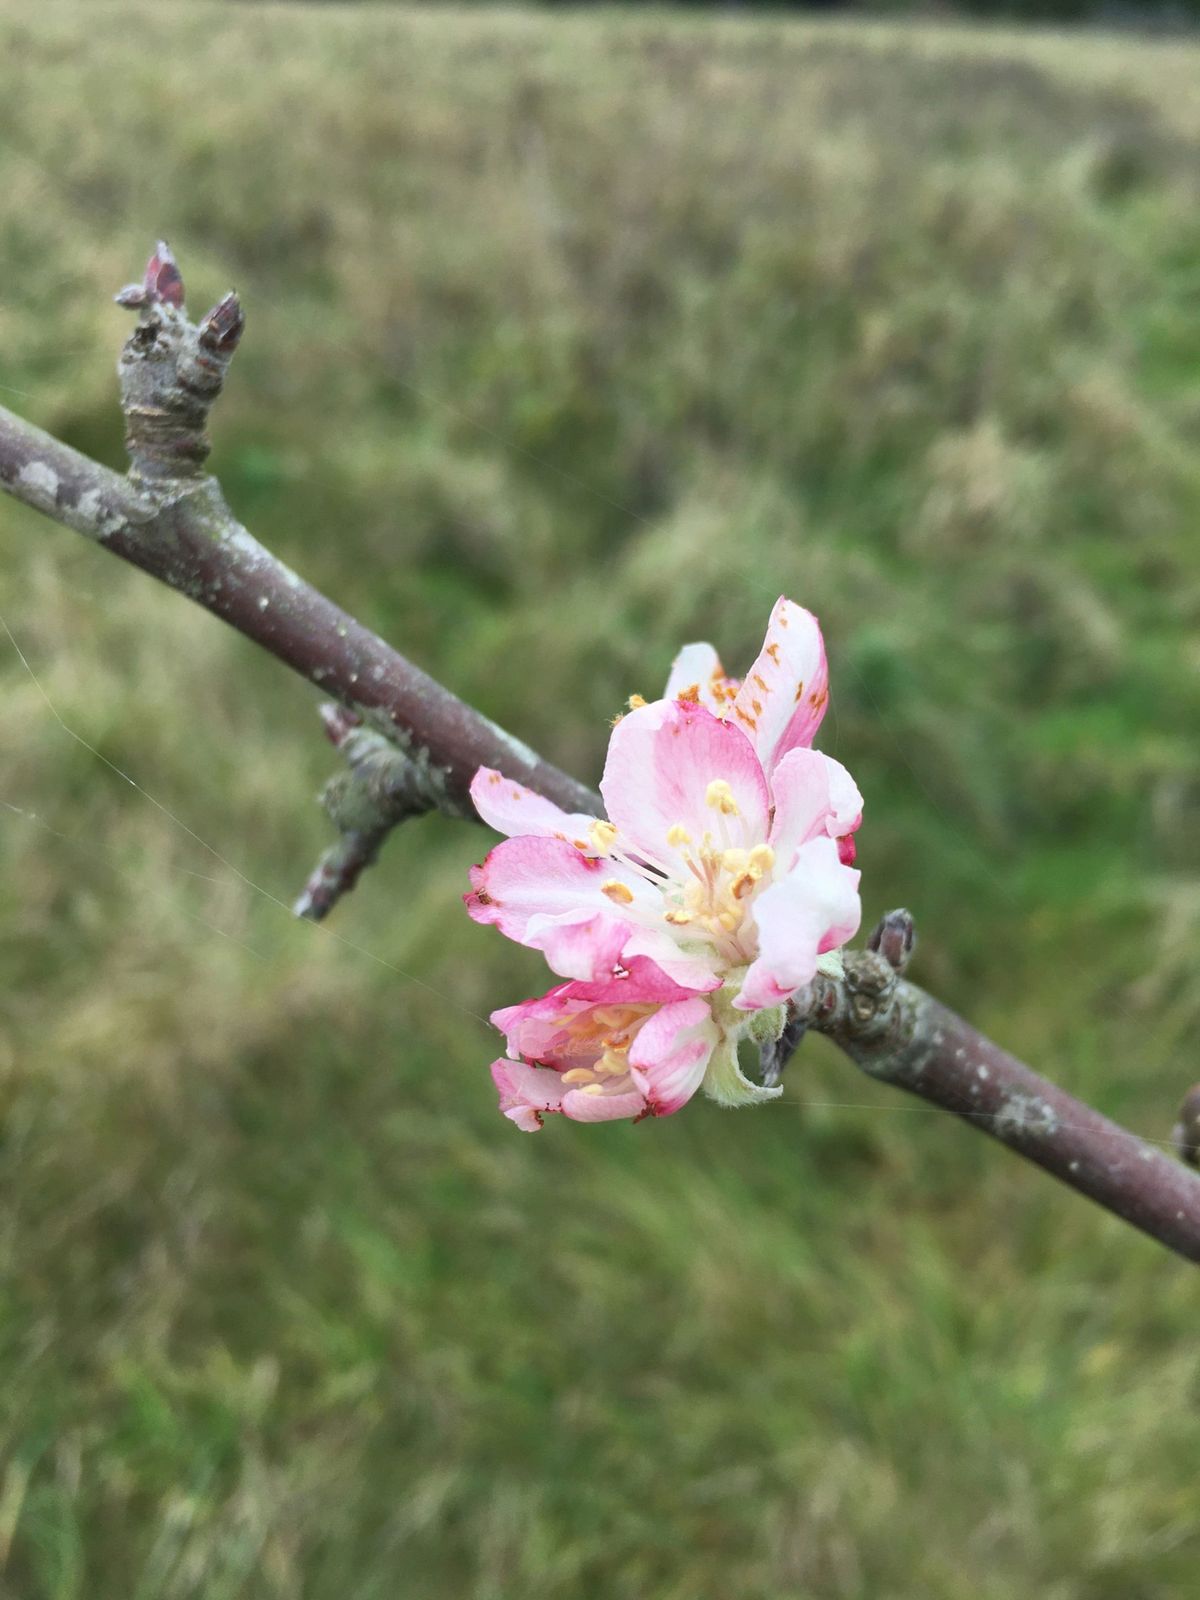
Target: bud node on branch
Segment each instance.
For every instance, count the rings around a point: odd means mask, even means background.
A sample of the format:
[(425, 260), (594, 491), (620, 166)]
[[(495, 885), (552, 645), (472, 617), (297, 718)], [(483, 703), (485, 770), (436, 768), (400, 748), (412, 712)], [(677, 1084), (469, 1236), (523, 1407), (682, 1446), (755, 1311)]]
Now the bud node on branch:
[(324, 853), (292, 908), (297, 916), (318, 922), (324, 918), (343, 895), (354, 888), (364, 869), (374, 863), (390, 831), (401, 822), (446, 806), (445, 775), (432, 765), (426, 753), (412, 754), (398, 747), (393, 739), (366, 725), (355, 711), (328, 703), (319, 709), (327, 736), (347, 762), (346, 770), (334, 775), (325, 786), (319, 799), (341, 837)]

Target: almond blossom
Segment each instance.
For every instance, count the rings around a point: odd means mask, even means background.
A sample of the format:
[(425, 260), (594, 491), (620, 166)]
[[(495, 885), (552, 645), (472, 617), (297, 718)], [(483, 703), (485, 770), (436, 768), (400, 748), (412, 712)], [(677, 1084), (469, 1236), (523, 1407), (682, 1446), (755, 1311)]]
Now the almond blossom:
[(862, 798), (844, 766), (810, 747), (828, 703), (827, 666), (819, 628), (813, 615), (782, 597), (773, 609), (763, 649), (743, 681), (729, 679), (711, 645), (689, 644), (674, 662), (664, 698), (649, 704), (635, 696), (612, 732), (601, 788), (607, 817), (569, 814), (491, 769), (479, 769), (471, 793), (480, 817), (508, 836), (471, 874), (470, 916), (543, 953), (552, 970), (568, 981), (541, 998), (495, 1013), (510, 1055), (492, 1066), (503, 1112), (531, 1131), (548, 1111), (587, 1121), (673, 1112), (700, 1088), (726, 1105), (772, 1098), (781, 1091), (751, 1084), (738, 1069), (737, 1045), (748, 1032), (760, 1040), (779, 1035), (787, 1002), (857, 929), (860, 913), (853, 835), (861, 820)]

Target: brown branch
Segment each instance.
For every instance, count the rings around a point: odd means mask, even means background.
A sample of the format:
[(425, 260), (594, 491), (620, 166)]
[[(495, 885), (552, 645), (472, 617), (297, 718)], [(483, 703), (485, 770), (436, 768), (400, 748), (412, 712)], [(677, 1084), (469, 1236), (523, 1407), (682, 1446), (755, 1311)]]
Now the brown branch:
[[(183, 289), (173, 258), (160, 246), (142, 282), (119, 297), (141, 315), (120, 367), (132, 469), (125, 479), (0, 408), (0, 487), (44, 514), (78, 531), (202, 605), (340, 702), (348, 713), (330, 731), (350, 762), (332, 806), (342, 836), (315, 873), (297, 907), (305, 915), (320, 915), (372, 860), (395, 817), (434, 807), (459, 816), (473, 816), (467, 788), (479, 765), (494, 766), (568, 810), (600, 813), (599, 798), (461, 701), (305, 582), (253, 539), (227, 508), (217, 482), (200, 471), (208, 448), (204, 425), (243, 327), (240, 304), (228, 295), (194, 328), (182, 313)], [(1190, 1260), (1200, 1261), (1200, 1177), (1041, 1078), (900, 975), (912, 946), (911, 917), (893, 912), (876, 931), (869, 950), (847, 956), (843, 978), (820, 978), (793, 1011), (784, 1037), (765, 1065), (775, 1077), (806, 1027), (825, 1033), (866, 1072), (955, 1113)]]
[(597, 810), (598, 797), (462, 701), (320, 593), (256, 541), (231, 512), (215, 479), (200, 470), (209, 447), (204, 424), (244, 325), (237, 296), (227, 296), (194, 327), (184, 315), (182, 285), (173, 260), (162, 245), (151, 259), (143, 283), (121, 291), (119, 302), (140, 312), (139, 323), (124, 349), (119, 370), (132, 468), (125, 479), (0, 407), (0, 487), (35, 509), (75, 529), (214, 613), (383, 734), (421, 771), (428, 804), (455, 816), (473, 817), (468, 785), (480, 765), (492, 766), (573, 811)]
[(1200, 1262), (1200, 1179), (1161, 1149), (1143, 1141), (1031, 1070), (901, 975), (912, 945), (912, 920), (907, 912), (892, 912), (876, 928), (868, 950), (846, 955), (842, 979), (819, 978), (793, 1011), (807, 1026), (828, 1036), (870, 1076), (914, 1094), (957, 1115), (1191, 1261)]

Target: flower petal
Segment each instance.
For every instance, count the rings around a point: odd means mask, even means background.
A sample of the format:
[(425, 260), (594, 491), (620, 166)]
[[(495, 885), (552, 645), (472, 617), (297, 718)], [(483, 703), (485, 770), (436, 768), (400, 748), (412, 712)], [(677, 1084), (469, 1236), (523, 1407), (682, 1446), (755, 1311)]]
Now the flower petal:
[[(747, 737), (703, 707), (687, 701), (657, 701), (631, 712), (617, 724), (610, 741), (601, 790), (610, 819), (618, 828), (620, 848), (644, 857), (651, 863), (678, 862), (677, 848), (668, 844), (667, 833), (678, 824), (698, 842), (706, 831), (727, 830), (730, 843), (760, 843), (766, 836), (769, 799), (761, 766)], [(717, 812), (708, 799), (714, 779), (728, 784), (729, 807)]]
[(672, 666), (663, 697), (669, 701), (677, 699), (682, 695), (694, 700), (718, 716), (728, 715), (739, 687), (739, 681), (728, 677), (712, 644), (698, 642), (685, 646), (678, 654)]
[(828, 836), (839, 840), (853, 833), (862, 821), (863, 799), (847, 769), (832, 758), (816, 750), (797, 748), (788, 752), (776, 766), (771, 781), (775, 809), (769, 839), (776, 855), (777, 870), (781, 875), (789, 871), (799, 847), (814, 837)]
[(772, 610), (763, 649), (743, 681), (733, 708), (733, 720), (752, 738), (767, 775), (790, 749), (810, 746), (823, 718), (828, 698), (828, 670), (820, 628), (814, 615), (782, 596)]
[(646, 1114), (648, 1108), (644, 1095), (638, 1089), (612, 1090), (606, 1089), (599, 1094), (593, 1095), (579, 1089), (570, 1091), (563, 1096), (562, 1111), (572, 1120), (582, 1122), (598, 1122), (623, 1119), (636, 1119)]
[(622, 965), (634, 961), (651, 963), (668, 979), (690, 991), (708, 992), (720, 987), (723, 979), (718, 968), (720, 964), (714, 945), (698, 940), (695, 949), (685, 949), (675, 936), (675, 931), (664, 924), (660, 927), (646, 927), (634, 929), (621, 952)]
[[(471, 869), (472, 892), (465, 897), (468, 912), (476, 922), (496, 925), (509, 939), (543, 951), (551, 967), (565, 977), (587, 980), (610, 975), (631, 929), (629, 922), (620, 915), (623, 906), (640, 907), (646, 915), (656, 915), (661, 897), (643, 878), (614, 862), (586, 856), (564, 840), (529, 836), (510, 839), (494, 847), (482, 865)], [(614, 883), (621, 886), (616, 900), (612, 892)]]
[(718, 1036), (709, 1003), (696, 997), (663, 1006), (648, 1019), (638, 1032), (629, 1051), (628, 1061), (635, 1082), (656, 1114), (667, 1115), (679, 1110), (699, 1088)]
[(637, 1089), (606, 1090), (595, 1095), (574, 1089), (564, 1090), (561, 1078), (556, 1071), (502, 1058), (492, 1062), (491, 1072), (499, 1094), (501, 1112), (524, 1131), (538, 1131), (545, 1113), (562, 1113), (574, 1121), (591, 1122), (637, 1118), (646, 1114), (648, 1109), (644, 1096)]
[(861, 914), (858, 887), (860, 873), (840, 863), (837, 842), (821, 836), (800, 847), (793, 869), (759, 896), (753, 906), (758, 938), (758, 957), (750, 966), (735, 1005), (739, 1010), (755, 1010), (782, 1003), (814, 976), (818, 956), (845, 943), (857, 929)]
[(567, 813), (542, 796), (491, 768), (481, 767), (472, 781), (470, 792), (472, 801), (480, 817), (496, 831), (511, 837), (533, 835), (553, 837), (581, 843), (588, 841), (590, 827), (596, 819), (590, 815)]
[(650, 1007), (693, 999), (692, 992), (674, 983), (648, 962), (638, 960), (631, 963), (632, 971), (623, 980), (609, 976), (597, 982), (570, 982), (559, 985), (542, 995), (493, 1012), (490, 1021), (504, 1034), (509, 1055), (561, 1069), (595, 1060), (600, 1048), (596, 1042), (589, 1045), (572, 1036), (570, 1024), (594, 1008)]
[(492, 1077), (500, 1096), (500, 1111), (524, 1131), (537, 1131), (541, 1126), (542, 1113), (560, 1111), (562, 1107), (562, 1086), (558, 1073), (548, 1069), (531, 1068), (523, 1063), (501, 1058), (491, 1064)]

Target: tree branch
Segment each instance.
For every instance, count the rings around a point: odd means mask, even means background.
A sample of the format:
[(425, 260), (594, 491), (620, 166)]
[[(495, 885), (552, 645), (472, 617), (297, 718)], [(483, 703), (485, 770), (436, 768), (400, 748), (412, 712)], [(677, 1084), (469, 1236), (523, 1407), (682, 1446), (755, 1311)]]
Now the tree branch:
[[(792, 1006), (792, 1015), (833, 1040), (867, 1074), (955, 1114), (1188, 1259), (1200, 1263), (1200, 1179), (1161, 1149), (1141, 1140), (1042, 1077), (974, 1029), (969, 1023), (901, 976), (912, 946), (912, 918), (904, 911), (890, 913), (872, 934), (868, 950), (846, 955), (842, 979), (818, 977), (807, 996)], [(907, 938), (895, 934), (907, 925)]]
[(428, 807), (471, 818), (469, 784), (480, 765), (492, 766), (573, 811), (596, 810), (599, 798), (447, 690), (301, 578), (255, 540), (228, 508), (216, 479), (199, 470), (209, 445), (203, 427), (244, 324), (236, 296), (227, 296), (194, 327), (183, 314), (178, 269), (163, 300), (164, 245), (149, 263), (144, 283), (121, 291), (119, 302), (140, 312), (139, 324), (122, 353), (119, 371), (132, 466), (129, 478), (121, 477), (0, 407), (0, 486), (25, 503), (85, 535), (220, 617), (391, 740), (423, 773)]
[[(204, 425), (244, 326), (237, 296), (227, 296), (194, 327), (183, 314), (183, 286), (172, 256), (160, 245), (141, 283), (121, 292), (120, 302), (140, 312), (139, 324), (121, 356), (120, 376), (132, 469), (125, 479), (0, 407), (0, 487), (33, 508), (79, 532), (208, 609), (342, 704), (329, 729), (350, 767), (335, 784), (332, 809), (342, 836), (314, 873), (296, 908), (302, 915), (319, 916), (357, 879), (398, 817), (433, 808), (471, 818), (469, 785), (479, 765), (492, 766), (570, 811), (602, 813), (598, 797), (460, 700), (309, 585), (256, 541), (229, 511), (216, 481), (200, 471), (209, 448)], [(775, 1078), (806, 1028), (825, 1033), (868, 1074), (950, 1110), (1188, 1259), (1200, 1262), (1200, 1177), (1047, 1082), (900, 975), (913, 945), (911, 917), (893, 912), (872, 935), (872, 949), (847, 956), (841, 979), (821, 977), (793, 1008), (783, 1040), (763, 1065)]]

